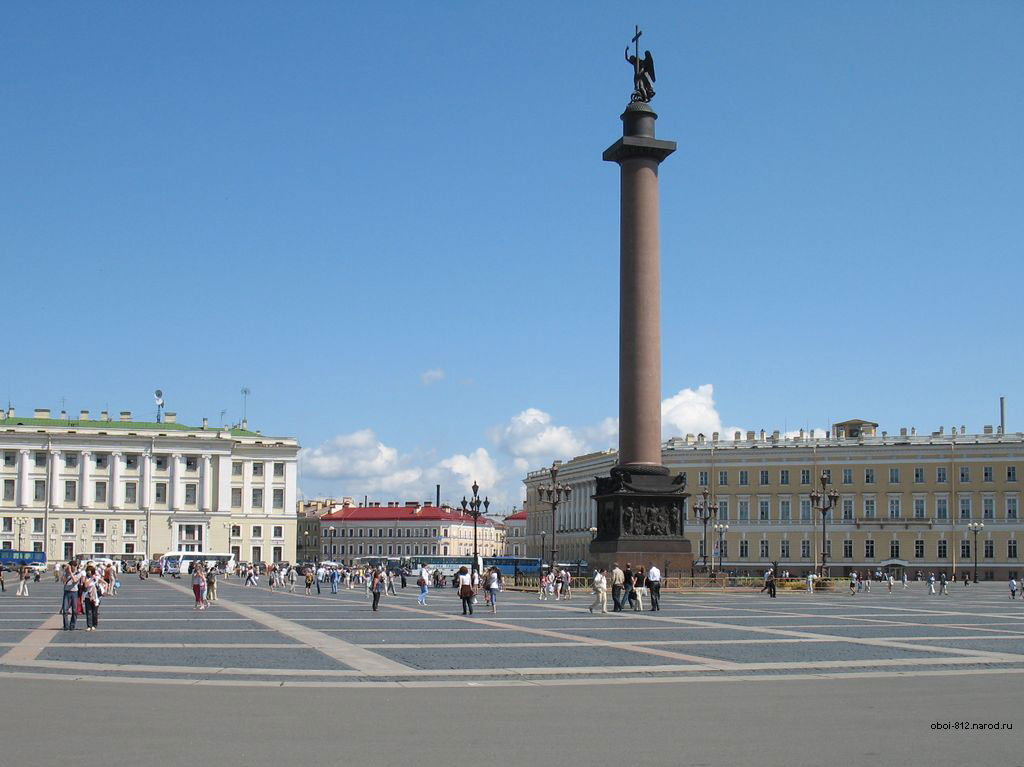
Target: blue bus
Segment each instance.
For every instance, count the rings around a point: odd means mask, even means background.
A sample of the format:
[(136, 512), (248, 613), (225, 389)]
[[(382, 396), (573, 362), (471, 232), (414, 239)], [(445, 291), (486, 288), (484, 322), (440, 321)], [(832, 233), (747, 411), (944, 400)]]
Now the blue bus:
[[(461, 566), (472, 568), (473, 556), (450, 556), (422, 554), (405, 558), (411, 570), (416, 570), (421, 565), (426, 565), (429, 571), (439, 570), (443, 574), (450, 577), (456, 573)], [(517, 572), (522, 575), (536, 575), (540, 573), (541, 564), (539, 559), (533, 558), (506, 556), (481, 556), (483, 569), (498, 567), (503, 576), (514, 576)]]
[(19, 569), (25, 565), (36, 564), (46, 564), (46, 556), (45, 552), (25, 551), (4, 548), (0, 550), (0, 566), (10, 570)]

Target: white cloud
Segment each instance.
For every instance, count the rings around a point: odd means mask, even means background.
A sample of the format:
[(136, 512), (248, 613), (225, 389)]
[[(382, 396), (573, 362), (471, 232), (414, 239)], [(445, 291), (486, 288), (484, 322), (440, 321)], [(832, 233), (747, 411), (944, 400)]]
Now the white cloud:
[(428, 386), (441, 380), (446, 376), (442, 368), (433, 368), (422, 373), (420, 377), (423, 385)]
[(526, 459), (533, 463), (554, 458), (567, 459), (586, 451), (587, 445), (585, 440), (568, 427), (554, 425), (550, 414), (537, 408), (528, 408), (510, 419), (505, 425), (493, 428), (491, 432), (492, 439), (499, 448), (513, 457)]
[(709, 437), (715, 432), (719, 432), (722, 439), (731, 439), (734, 431), (741, 430), (738, 426), (724, 428), (713, 398), (714, 388), (712, 384), (704, 384), (695, 389), (683, 388), (676, 394), (662, 401), (661, 406), (663, 439), (668, 439), (672, 437), (703, 433)]
[[(481, 447), (467, 455), (457, 454), (440, 461), (430, 474), (443, 485), (461, 487), (464, 492), (468, 492), (475, 480), (484, 491), (491, 490), (483, 493), (494, 497), (497, 488), (503, 476), (496, 463), (485, 448)], [(440, 481), (446, 473), (448, 482)]]

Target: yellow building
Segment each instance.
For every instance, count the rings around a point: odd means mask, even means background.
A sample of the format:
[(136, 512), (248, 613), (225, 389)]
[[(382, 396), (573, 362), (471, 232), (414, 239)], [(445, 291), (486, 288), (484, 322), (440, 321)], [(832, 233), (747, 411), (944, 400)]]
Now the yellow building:
[[(718, 513), (707, 523), (707, 556), (719, 570), (751, 574), (763, 571), (772, 560), (795, 576), (816, 569), (824, 552), (829, 573), (836, 575), (891, 570), (911, 576), (972, 571), (977, 555), (979, 579), (1000, 579), (1021, 573), (1020, 471), (1024, 470), (1024, 433), (1004, 433), (987, 425), (981, 434), (967, 434), (965, 427), (925, 435), (903, 428), (897, 434), (879, 433), (875, 423), (855, 420), (835, 424), (827, 437), (735, 432), (732, 440), (696, 435), (672, 439), (663, 445), (663, 463), (674, 472), (685, 472), (691, 498), (687, 501), (685, 530), (699, 564), (704, 556), (704, 527), (696, 512), (704, 488)], [(558, 509), (555, 534), (560, 561), (586, 560), (595, 519), (595, 476), (607, 476), (616, 459), (615, 450), (577, 457), (559, 465), (558, 482), (570, 485), (574, 492)], [(551, 550), (551, 505), (538, 499), (537, 487), (550, 479), (544, 468), (527, 475), (527, 538), (530, 556), (540, 556), (541, 546)], [(812, 491), (820, 488), (822, 473), (837, 494), (835, 508), (823, 515), (813, 506)], [(719, 557), (714, 525), (726, 525)]]

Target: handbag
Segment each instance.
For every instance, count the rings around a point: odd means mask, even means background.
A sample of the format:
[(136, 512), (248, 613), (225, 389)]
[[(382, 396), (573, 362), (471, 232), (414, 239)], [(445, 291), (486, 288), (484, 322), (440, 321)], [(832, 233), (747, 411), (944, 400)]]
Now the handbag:
[(423, 587), (423, 586), (427, 585), (427, 583), (425, 579), (421, 577), (417, 580), (417, 586)]
[(459, 589), (459, 596), (464, 599), (472, 598), (474, 595), (474, 591), (471, 585), (467, 584), (462, 584)]

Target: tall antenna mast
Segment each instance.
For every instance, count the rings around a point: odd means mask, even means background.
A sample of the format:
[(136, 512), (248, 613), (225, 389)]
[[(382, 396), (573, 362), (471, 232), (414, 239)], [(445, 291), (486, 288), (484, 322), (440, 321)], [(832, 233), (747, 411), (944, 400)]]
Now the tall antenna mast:
[(243, 422), (247, 421), (247, 398), (251, 393), (251, 389), (248, 387), (244, 387), (240, 390), (243, 397)]
[(164, 404), (163, 393), (161, 389), (156, 389), (154, 393), (154, 398), (156, 406), (156, 422), (160, 423), (162, 419), (162, 415)]

